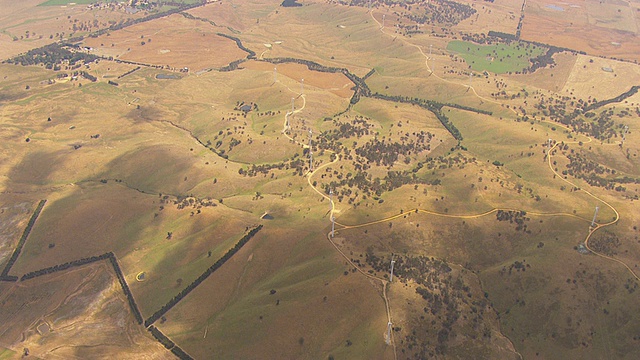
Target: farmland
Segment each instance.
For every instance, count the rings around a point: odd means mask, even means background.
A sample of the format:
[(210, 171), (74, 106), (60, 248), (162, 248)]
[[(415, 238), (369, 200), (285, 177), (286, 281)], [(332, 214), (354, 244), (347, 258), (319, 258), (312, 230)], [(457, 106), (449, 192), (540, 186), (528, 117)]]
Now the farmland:
[(522, 43), (515, 43), (494, 45), (480, 46), (469, 42), (459, 41), (452, 41), (447, 46), (447, 50), (462, 57), (471, 69), (479, 72), (488, 71), (498, 74), (522, 71), (530, 66), (530, 59), (542, 54), (546, 49), (533, 45)]
[[(77, 357), (173, 359), (238, 358), (380, 359), (469, 358), (638, 358), (638, 299), (640, 243), (638, 239), (640, 68), (622, 52), (595, 51), (531, 37), (529, 21), (560, 11), (533, 0), (524, 9), (504, 1), (423, 3), (383, 2), (303, 1), (302, 6), (282, 7), (280, 1), (254, 0), (248, 2), (176, 3), (130, 13), (117, 7), (11, 5), (12, 18), (0, 17), (2, 63), (0, 75), (0, 324), (0, 359)], [(609, 35), (632, 26), (627, 15), (603, 12), (586, 23)], [(593, 3), (564, 9), (568, 13), (598, 10)], [(577, 45), (590, 40), (580, 33), (567, 35)], [(514, 40), (518, 25), (524, 23), (519, 40)]]

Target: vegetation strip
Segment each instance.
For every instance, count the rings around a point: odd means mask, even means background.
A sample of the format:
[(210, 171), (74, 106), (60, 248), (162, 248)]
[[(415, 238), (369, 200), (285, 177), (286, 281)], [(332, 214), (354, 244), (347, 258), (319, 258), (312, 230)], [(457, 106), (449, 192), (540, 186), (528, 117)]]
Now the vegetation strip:
[(15, 262), (18, 258), (25, 243), (35, 223), (45, 204), (47, 200), (41, 200), (36, 208), (29, 221), (11, 257), (0, 275), (0, 281), (16, 281), (18, 277), (12, 277), (8, 276), (8, 273)]
[(593, 103), (589, 106), (585, 107), (583, 111), (586, 112), (608, 105), (608, 104), (621, 102), (626, 99), (636, 94), (640, 90), (640, 86), (636, 85), (631, 87), (628, 91), (621, 94), (616, 97), (609, 99)]
[(123, 290), (138, 324), (142, 324), (143, 322), (142, 316), (133, 296), (130, 290), (115, 256), (112, 252), (108, 252), (108, 258), (113, 267), (115, 271), (121, 286)]
[(333, 73), (342, 73), (351, 81), (355, 84), (354, 93), (349, 103), (353, 105), (358, 102), (361, 96), (367, 97), (371, 96), (371, 91), (365, 81), (345, 68), (331, 67), (325, 66), (315, 62), (307, 60), (294, 58), (269, 58), (261, 60), (272, 64), (289, 63), (293, 63), (306, 65), (309, 70), (314, 71)]
[(433, 112), (445, 128), (457, 141), (462, 141), (463, 137), (458, 129), (453, 124), (446, 115), (443, 114), (441, 110), (445, 106), (473, 112), (480, 114), (491, 115), (492, 112), (452, 103), (440, 103), (435, 101), (422, 99), (399, 96), (393, 96), (375, 93), (370, 96), (376, 99), (416, 105)]
[(248, 59), (255, 59), (256, 57), (256, 53), (252, 50), (249, 49), (244, 46), (239, 38), (231, 36), (226, 34), (220, 33), (216, 33), (216, 35), (229, 39), (234, 41), (240, 49), (248, 53), (247, 58)]
[(370, 70), (362, 79), (345, 68), (330, 67), (322, 65), (312, 61), (293, 58), (268, 58), (261, 61), (263, 61), (275, 64), (284, 63), (294, 63), (306, 65), (309, 70), (323, 72), (336, 73), (340, 72), (355, 84), (354, 93), (350, 101), (351, 105), (357, 104), (361, 96), (384, 100), (417, 105), (433, 112), (441, 123), (451, 134), (457, 141), (462, 141), (463, 138), (460, 132), (450, 121), (447, 116), (442, 113), (441, 109), (445, 106), (486, 115), (492, 115), (492, 112), (452, 103), (442, 103), (430, 100), (424, 100), (424, 99), (385, 95), (377, 93), (372, 93), (365, 81), (365, 79), (371, 76), (375, 71), (375, 69)]
[(156, 340), (162, 344), (166, 349), (171, 350), (175, 345), (176, 344), (165, 335), (157, 328), (155, 326), (151, 325), (148, 329), (148, 330)]
[(162, 344), (165, 348), (169, 350), (181, 360), (193, 360), (193, 358), (185, 352), (163, 333), (159, 329), (152, 325), (148, 329), (148, 330), (156, 340)]
[(23, 281), (37, 277), (61, 271), (69, 269), (73, 267), (77, 267), (89, 264), (95, 262), (107, 259), (113, 254), (111, 253), (106, 253), (101, 255), (84, 258), (68, 262), (50, 267), (27, 273), (23, 275), (20, 279), (20, 281)]
[(189, 285), (166, 304), (147, 319), (144, 322), (145, 327), (149, 327), (162, 316), (165, 314), (205, 280), (214, 272), (218, 269), (236, 253), (256, 234), (262, 229), (263, 225), (259, 225), (247, 233), (243, 238), (238, 241), (234, 247), (229, 250), (218, 260)]

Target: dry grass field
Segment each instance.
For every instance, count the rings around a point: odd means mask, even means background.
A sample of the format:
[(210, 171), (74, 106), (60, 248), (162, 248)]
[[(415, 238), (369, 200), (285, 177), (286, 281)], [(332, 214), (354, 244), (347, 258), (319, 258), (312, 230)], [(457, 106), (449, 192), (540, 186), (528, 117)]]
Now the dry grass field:
[(457, 30), (469, 33), (487, 33), (490, 31), (497, 31), (505, 33), (515, 33), (519, 20), (522, 3), (514, 1), (504, 0), (496, 0), (489, 2), (478, 3), (470, 0), (464, 0), (459, 3), (467, 4), (473, 7), (477, 12), (476, 14), (453, 27)]
[(22, 230), (28, 221), (29, 214), (34, 210), (29, 202), (23, 202), (19, 203), (14, 200), (8, 198), (3, 200), (3, 204), (8, 204), (0, 208), (0, 215), (2, 219), (0, 227), (0, 260), (1, 258), (0, 267), (4, 268), (14, 249), (21, 235)]
[(62, 39), (67, 39), (73, 36), (85, 35), (90, 32), (109, 27), (112, 24), (131, 18), (140, 18), (144, 13), (128, 14), (121, 8), (88, 9), (87, 5), (43, 6), (37, 6), (44, 1), (32, 0), (18, 2), (7, 0), (1, 0), (0, 5), (2, 12), (0, 16), (0, 59), (4, 60), (34, 48), (49, 44)]
[[(136, 323), (130, 313), (126, 300), (112, 271), (106, 263), (102, 262), (71, 271), (50, 275), (24, 282), (22, 286), (17, 287), (4, 283), (0, 284), (1, 293), (0, 300), (3, 305), (3, 310), (0, 314), (3, 324), (13, 324), (0, 332), (0, 340), (4, 345), (17, 349), (16, 355), (23, 355), (26, 348), (30, 357), (45, 358), (84, 358), (88, 357), (104, 359), (112, 357), (135, 359), (166, 359), (171, 358), (153, 338)], [(58, 291), (62, 288), (68, 291)]]
[[(566, 94), (568, 91), (581, 98), (593, 97), (597, 99), (606, 99), (614, 97), (627, 91), (632, 87), (640, 83), (640, 67), (634, 64), (607, 59), (582, 55), (578, 55), (573, 69), (561, 91)], [(640, 105), (638, 97), (627, 99), (628, 103), (635, 103), (634, 107)], [(613, 70), (613, 72), (607, 72), (602, 68), (608, 68)]]
[[(0, 345), (0, 359), (38, 358), (173, 358), (183, 350), (184, 358), (381, 359), (530, 358), (563, 359), (638, 358), (638, 303), (640, 154), (639, 93), (608, 104), (596, 102), (617, 97), (640, 83), (639, 66), (610, 58), (636, 59), (636, 2), (575, 3), (527, 2), (522, 38), (588, 52), (588, 56), (563, 52), (553, 55), (554, 64), (523, 75), (509, 70), (476, 70), (449, 46), (464, 34), (515, 33), (522, 5), (502, 0), (492, 2), (461, 1), (460, 8), (374, 4), (373, 11), (335, 1), (304, 1), (300, 7), (282, 7), (276, 0), (253, 0), (244, 2), (215, 2), (87, 38), (53, 56), (101, 55), (96, 61), (39, 59), (31, 66), (0, 64), (0, 314)], [(75, 6), (41, 6), (29, 1), (8, 4), (0, 19), (0, 56), (7, 58), (54, 41), (47, 36), (98, 19), (97, 27), (76, 29), (75, 35), (86, 35), (129, 15), (119, 11)], [(24, 274), (112, 252), (106, 259), (30, 278)], [(406, 14), (430, 16), (436, 7), (446, 23), (424, 23)], [(168, 338), (158, 341), (147, 328), (151, 324)], [(522, 68), (528, 61), (519, 49), (500, 57), (521, 56)], [(43, 39), (11, 39), (27, 31)], [(29, 222), (39, 201), (47, 199), (41, 212)], [(336, 218), (334, 238), (330, 236), (332, 216)], [(535, 38), (534, 27), (549, 37)], [(216, 33), (237, 37), (239, 44)], [(390, 283), (391, 260), (396, 266)], [(414, 25), (422, 31), (406, 33)]]
[(235, 60), (246, 57), (246, 53), (239, 49), (232, 40), (216, 35), (216, 33), (227, 29), (215, 27), (210, 24), (196, 20), (186, 18), (181, 15), (176, 14), (168, 17), (135, 25), (121, 30), (84, 41), (84, 45), (94, 48), (93, 53), (101, 56), (112, 57), (123, 60), (169, 67), (179, 69), (186, 67), (195, 72), (204, 69), (222, 67)]
[(545, 0), (528, 1), (522, 31), (522, 39), (540, 42), (586, 52), (593, 55), (612, 57), (635, 61), (640, 60), (639, 54), (640, 50), (637, 39), (640, 14), (637, 3), (613, 0), (609, 1), (600, 1), (590, 0), (582, 2), (572, 2), (560, 4), (554, 1)]

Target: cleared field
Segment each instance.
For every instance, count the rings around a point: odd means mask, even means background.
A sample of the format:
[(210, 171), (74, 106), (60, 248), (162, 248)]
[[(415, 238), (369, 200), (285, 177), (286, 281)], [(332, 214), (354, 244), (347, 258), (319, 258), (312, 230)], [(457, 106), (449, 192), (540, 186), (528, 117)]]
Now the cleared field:
[(247, 55), (245, 51), (240, 50), (232, 40), (216, 35), (222, 29), (197, 20), (188, 19), (180, 15), (176, 14), (170, 16), (139, 24), (105, 35), (95, 38), (87, 38), (84, 42), (85, 46), (93, 47), (93, 53), (104, 56), (111, 56), (118, 59), (162, 66), (178, 69), (186, 67), (193, 71), (224, 66), (235, 60), (243, 58)]
[(470, 42), (458, 41), (451, 41), (447, 46), (447, 50), (460, 55), (473, 70), (478, 71), (490, 71), (497, 74), (520, 71), (526, 69), (530, 64), (529, 59), (538, 56), (546, 50), (538, 46), (522, 43), (516, 43), (492, 45), (478, 45)]
[[(321, 234), (315, 235), (292, 229), (283, 229), (259, 234), (254, 243), (238, 253), (234, 261), (212, 277), (167, 315), (167, 322), (159, 327), (183, 344), (184, 348), (198, 358), (213, 355), (221, 357), (315, 358), (331, 354), (335, 356), (379, 358), (394, 358), (391, 349), (377, 340), (385, 330), (384, 302), (365, 279), (355, 274), (343, 275), (343, 271), (349, 271)], [(305, 314), (304, 319), (290, 321), (301, 313)], [(268, 329), (281, 329), (275, 334)], [(219, 294), (211, 299), (212, 293)]]
[(533, 0), (528, 2), (521, 35), (521, 39), (539, 42), (586, 52), (592, 55), (600, 55), (631, 60), (640, 60), (640, 45), (635, 37), (638, 31), (637, 24), (640, 14), (632, 3), (617, 1), (599, 1), (591, 0), (579, 3), (563, 5), (557, 5), (555, 1), (549, 0)]
[[(355, 85), (341, 73), (328, 73), (313, 71), (309, 70), (306, 65), (291, 63), (275, 65), (267, 62), (251, 61), (243, 64), (243, 67), (253, 70), (269, 72), (273, 73), (276, 68), (276, 77), (283, 76), (287, 77), (294, 81), (301, 82), (304, 78), (304, 85), (309, 92), (309, 86), (333, 93), (343, 98), (348, 98), (354, 93), (350, 89)], [(299, 91), (299, 86), (295, 87), (292, 83), (290, 89), (293, 91)]]
[[(599, 100), (603, 100), (617, 96), (627, 91), (633, 86), (640, 84), (640, 66), (635, 64), (590, 56), (578, 55), (574, 66), (562, 90), (563, 93), (571, 93), (582, 98), (594, 97)], [(631, 98), (626, 100), (633, 103), (640, 104), (637, 99), (635, 101)], [(603, 68), (612, 70), (612, 72), (605, 71)]]
[(515, 82), (523, 88), (531, 88), (533, 87), (555, 92), (565, 92), (565, 87), (569, 78), (573, 72), (577, 61), (580, 55), (574, 55), (568, 52), (564, 52), (559, 54), (555, 54), (553, 58), (556, 65), (552, 68), (547, 67), (538, 69), (533, 73), (523, 75), (519, 74), (508, 75), (509, 82)]
[(0, 216), (2, 220), (0, 223), (0, 269), (4, 269), (7, 262), (11, 256), (20, 237), (27, 223), (35, 205), (28, 202), (15, 203), (16, 200), (6, 197), (1, 202), (8, 205), (0, 206)]
[(515, 34), (519, 19), (521, 7), (522, 3), (516, 1), (504, 0), (495, 0), (491, 2), (484, 2), (480, 4), (472, 0), (462, 0), (458, 3), (464, 3), (470, 5), (478, 12), (473, 16), (463, 21), (454, 27), (457, 30), (473, 33), (482, 33), (486, 34), (490, 31), (494, 31)]
[(171, 355), (141, 327), (136, 323), (114, 274), (106, 262), (100, 262), (70, 271), (42, 276), (23, 283), (19, 286), (7, 283), (0, 283), (0, 301), (4, 304), (0, 310), (0, 319), (3, 324), (12, 323), (12, 327), (4, 327), (0, 334), (0, 345), (20, 350), (20, 357), (24, 348), (28, 349), (29, 355), (41, 358), (58, 357), (79, 357), (106, 358), (114, 356), (125, 359), (171, 359)]
[(4, 0), (0, 2), (2, 9), (0, 16), (0, 59), (4, 60), (37, 47), (74, 36), (85, 35), (90, 31), (94, 31), (105, 28), (122, 20), (141, 17), (144, 13), (132, 14), (125, 13), (124, 9), (115, 11), (115, 3), (113, 8), (108, 7), (97, 9), (87, 10), (86, 5), (70, 6), (36, 6), (44, 1), (38, 0), (31, 0), (19, 2)]

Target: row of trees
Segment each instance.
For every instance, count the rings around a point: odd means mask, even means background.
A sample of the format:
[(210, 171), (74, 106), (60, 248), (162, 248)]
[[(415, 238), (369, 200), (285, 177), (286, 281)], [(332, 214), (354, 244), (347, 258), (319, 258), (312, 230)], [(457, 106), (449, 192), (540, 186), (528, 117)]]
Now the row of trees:
[(587, 112), (613, 103), (618, 103), (636, 94), (640, 90), (640, 86), (636, 85), (631, 87), (628, 91), (621, 94), (613, 98), (600, 101), (594, 102), (589, 105), (587, 105), (583, 108), (583, 112)]
[(72, 261), (46, 268), (24, 274), (20, 279), (20, 281), (25, 281), (37, 277), (69, 269), (73, 267), (78, 267), (86, 265), (95, 262), (104, 260), (114, 255), (111, 253), (106, 253), (101, 255), (84, 258)]
[(181, 360), (193, 360), (193, 358), (185, 352), (171, 340), (158, 329), (152, 325), (148, 327), (148, 330), (156, 340), (158, 340), (165, 348), (169, 350)]
[(111, 251), (107, 257), (109, 261), (113, 267), (120, 284), (125, 295), (127, 299), (132, 312), (136, 320), (140, 324), (144, 323), (143, 322), (142, 316), (133, 296), (129, 288), (125, 278), (115, 256)]
[(468, 111), (476, 112), (477, 113), (491, 115), (491, 112), (462, 105), (446, 103), (440, 103), (435, 101), (401, 96), (394, 96), (375, 93), (370, 97), (384, 100), (403, 103), (407, 103), (419, 106), (433, 112), (442, 124), (456, 140), (460, 141), (464, 140), (460, 132), (444, 113), (442, 112), (442, 108), (446, 106)]
[(17, 281), (18, 278), (14, 276), (9, 276), (8, 274), (11, 268), (17, 260), (28, 237), (33, 227), (45, 204), (47, 200), (41, 200), (35, 210), (30, 219), (13, 253), (2, 272), (0, 275), (0, 281)]
[(229, 250), (218, 260), (196, 279), (178, 294), (152, 315), (144, 321), (145, 327), (148, 327), (165, 314), (206, 279), (214, 272), (218, 269), (236, 253), (256, 234), (262, 229), (263, 225), (259, 225), (247, 233), (243, 238), (238, 241), (234, 247)]
[[(78, 74), (88, 80), (92, 82), (96, 82), (97, 81), (97, 77), (94, 76), (85, 71), (80, 71)], [(76, 75), (74, 72), (74, 76)]]
[(141, 70), (141, 66), (136, 66), (136, 67), (122, 74), (117, 77), (119, 79), (131, 74), (134, 72), (139, 70), (140, 68)]
[(115, 31), (133, 25), (160, 18), (174, 14), (182, 12), (189, 9), (205, 5), (207, 1), (203, 1), (199, 2), (189, 3), (176, 2), (172, 3), (177, 7), (170, 9), (166, 11), (154, 13), (137, 19), (128, 18), (110, 26), (110, 27), (102, 29), (91, 34), (89, 36), (94, 38), (109, 32), (110, 31)]
[(245, 58), (250, 59), (255, 59), (256, 57), (256, 53), (252, 50), (251, 50), (244, 46), (239, 38), (231, 36), (226, 34), (220, 33), (216, 33), (216, 35), (227, 38), (228, 39), (233, 40), (240, 49), (248, 53), (247, 57)]

